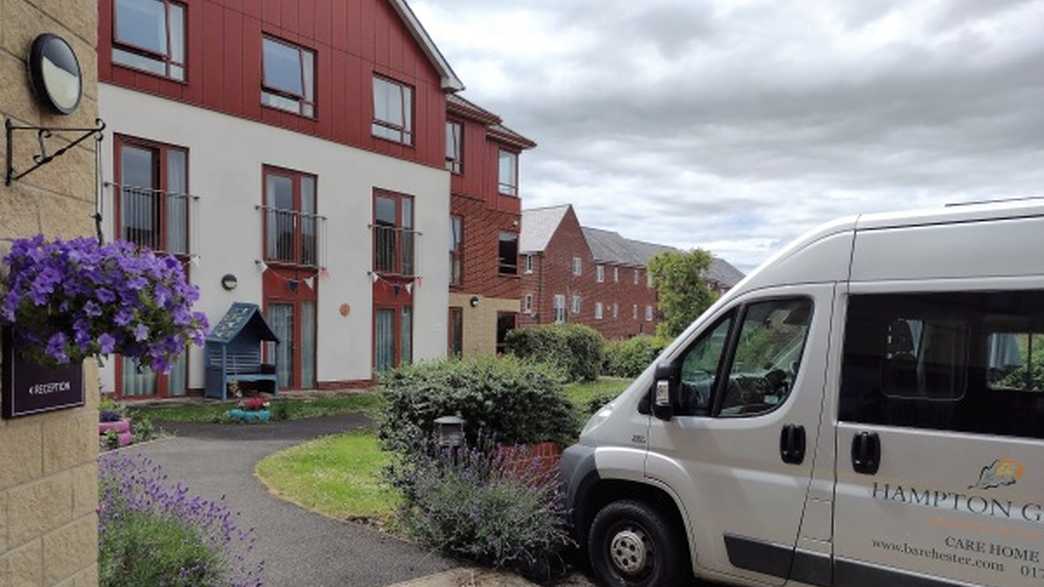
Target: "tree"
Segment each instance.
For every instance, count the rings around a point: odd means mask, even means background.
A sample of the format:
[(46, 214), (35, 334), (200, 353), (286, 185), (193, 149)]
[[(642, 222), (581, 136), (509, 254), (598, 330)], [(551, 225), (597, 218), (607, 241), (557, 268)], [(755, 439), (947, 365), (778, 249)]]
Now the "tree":
[(658, 305), (662, 318), (657, 328), (657, 335), (672, 338), (677, 336), (716, 300), (718, 296), (708, 285), (705, 276), (711, 265), (712, 257), (710, 253), (701, 249), (694, 249), (690, 251), (665, 251), (654, 256), (647, 265), (658, 295)]

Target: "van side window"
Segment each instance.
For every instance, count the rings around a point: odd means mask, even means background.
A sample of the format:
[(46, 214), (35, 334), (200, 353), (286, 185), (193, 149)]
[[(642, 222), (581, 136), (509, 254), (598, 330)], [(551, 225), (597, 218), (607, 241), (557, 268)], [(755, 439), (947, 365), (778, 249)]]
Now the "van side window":
[(792, 389), (799, 369), (812, 314), (812, 302), (806, 299), (789, 299), (762, 302), (749, 305), (745, 312), (719, 411), (720, 417), (749, 417), (770, 412), (785, 401)]
[(727, 342), (733, 319), (731, 314), (721, 320), (690, 347), (682, 361), (679, 400), (680, 405), (676, 406), (676, 414), (684, 416), (704, 416), (710, 414), (712, 393), (716, 386), (718, 370)]
[(1044, 292), (1036, 291), (854, 295), (849, 299), (844, 350), (839, 415), (841, 420), (858, 423), (1044, 439)]

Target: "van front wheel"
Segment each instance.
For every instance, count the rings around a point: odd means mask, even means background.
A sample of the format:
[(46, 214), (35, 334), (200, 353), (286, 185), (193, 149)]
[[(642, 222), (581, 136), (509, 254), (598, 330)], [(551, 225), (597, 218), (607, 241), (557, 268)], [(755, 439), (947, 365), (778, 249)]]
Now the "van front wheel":
[(686, 574), (684, 570), (690, 561), (683, 560), (684, 552), (679, 547), (679, 539), (665, 516), (645, 503), (631, 500), (621, 500), (609, 504), (600, 510), (592, 522), (588, 536), (588, 551), (593, 572), (602, 584), (617, 587), (650, 587), (679, 585)]

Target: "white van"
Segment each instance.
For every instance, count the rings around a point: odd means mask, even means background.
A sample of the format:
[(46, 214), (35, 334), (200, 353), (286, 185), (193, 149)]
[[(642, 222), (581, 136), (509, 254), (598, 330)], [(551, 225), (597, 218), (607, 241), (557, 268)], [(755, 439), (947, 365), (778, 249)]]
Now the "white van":
[(825, 225), (793, 243), (733, 288), (688, 328), (623, 394), (590, 418), (577, 444), (564, 451), (561, 469), (578, 544), (586, 549), (595, 575), (606, 585), (683, 585), (695, 577), (748, 586), (798, 585), (859, 587), (1044, 586), (1044, 201), (1027, 200), (951, 207), (927, 212), (859, 216)]

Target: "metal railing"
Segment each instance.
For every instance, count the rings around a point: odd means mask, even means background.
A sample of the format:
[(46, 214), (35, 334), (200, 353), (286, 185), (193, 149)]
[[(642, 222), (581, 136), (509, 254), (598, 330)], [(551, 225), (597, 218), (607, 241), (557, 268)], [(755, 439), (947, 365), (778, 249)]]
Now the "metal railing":
[(320, 267), (324, 265), (324, 250), (326, 217), (317, 214), (301, 212), (297, 210), (259, 206), (255, 208), (260, 211), (262, 216), (263, 245), (264, 259), (268, 261), (311, 267)]
[(151, 188), (106, 183), (107, 187), (114, 188), (116, 216), (115, 237), (152, 250), (179, 255), (193, 254), (194, 234), (199, 197), (183, 193), (167, 192)]
[(370, 225), (373, 235), (374, 257), (373, 263), (374, 271), (383, 274), (410, 276), (415, 276), (419, 274), (416, 261), (416, 249), (421, 233), (412, 229), (401, 227)]

